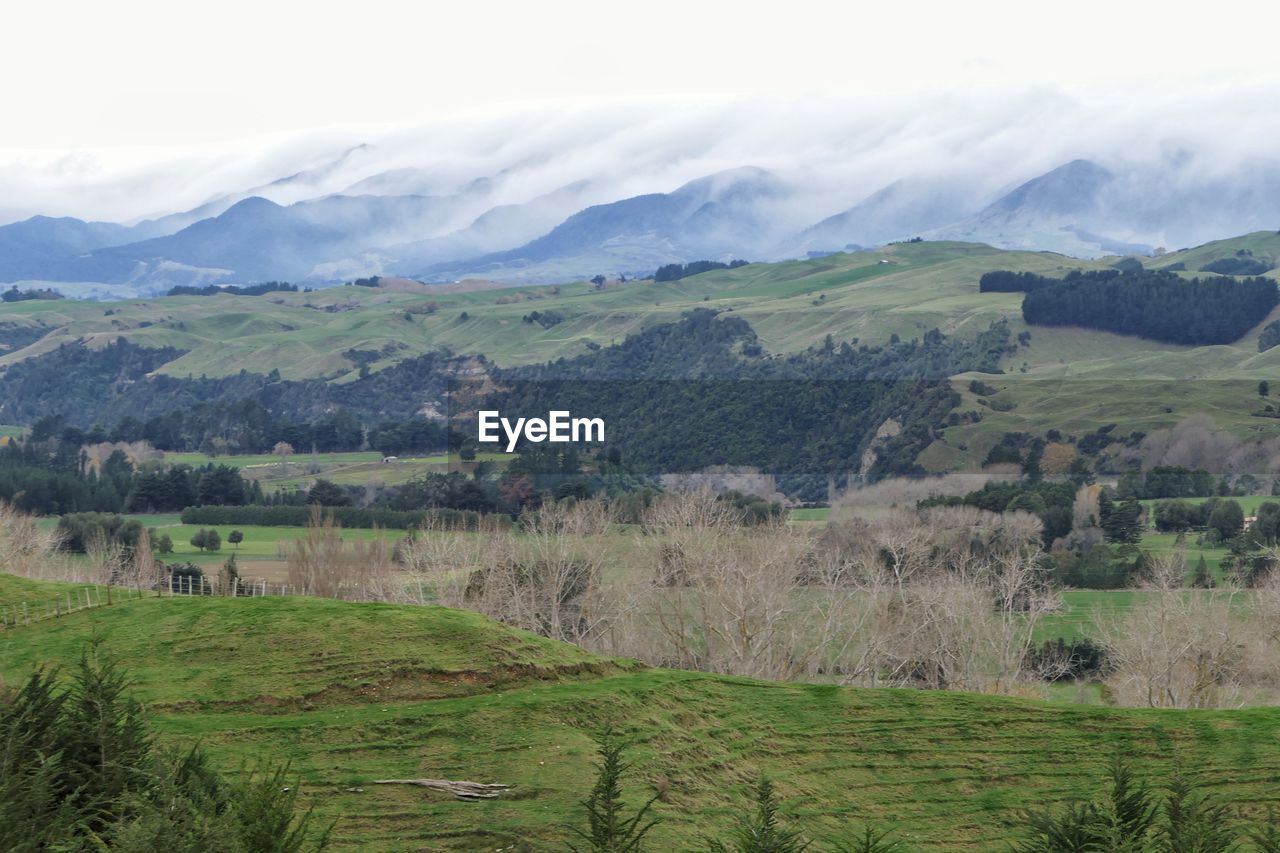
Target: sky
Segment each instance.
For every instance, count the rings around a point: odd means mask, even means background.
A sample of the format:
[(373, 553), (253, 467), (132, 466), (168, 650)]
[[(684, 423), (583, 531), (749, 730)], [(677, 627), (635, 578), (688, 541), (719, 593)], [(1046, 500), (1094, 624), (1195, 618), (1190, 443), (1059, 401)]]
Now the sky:
[[(1280, 13), (1256, 3), (1220, 0), (1211, 5), (1080, 0), (1067, 4), (992, 1), (892, 3), (733, 0), (655, 0), (630, 4), (569, 0), (457, 2), (234, 0), (198, 5), (167, 0), (9, 4), (0, 34), (3, 128), (0, 138), (0, 221), (43, 211), (122, 218), (178, 209), (216, 194), (218, 182), (246, 185), (319, 162), (341, 146), (415, 129), (418, 148), (435, 127), (456, 146), (467, 141), (452, 130), (467, 125), (496, 128), (515, 115), (550, 115), (559, 120), (633, 108), (649, 117), (669, 109), (687, 115), (733, 103), (810, 103), (807, 120), (822, 125), (821, 109), (892, 112), (887, 105), (904, 104), (893, 121), (942, 101), (1019, 104), (1025, 120), (1042, 104), (1093, 104), (1091, 115), (1125, 112), (1157, 100), (1176, 113), (1181, 93), (1194, 91), (1199, 104), (1219, 93), (1280, 91), (1273, 45)], [(999, 133), (998, 110), (991, 110), (981, 133)]]
[(656, 0), (626, 4), (576, 0), (440, 2), (228, 0), (200, 5), (162, 0), (8, 4), (0, 37), (5, 119), (0, 151), (14, 152), (105, 152), (114, 148), (196, 148), (316, 128), (397, 126), (546, 106), (568, 109), (633, 100), (738, 98), (771, 95), (902, 93), (960, 88), (1042, 85), (1069, 89), (1274, 76), (1274, 41), (1279, 15), (1264, 4), (1221, 0), (1212, 4), (1108, 2), (940, 2), (882, 3), (732, 0)]

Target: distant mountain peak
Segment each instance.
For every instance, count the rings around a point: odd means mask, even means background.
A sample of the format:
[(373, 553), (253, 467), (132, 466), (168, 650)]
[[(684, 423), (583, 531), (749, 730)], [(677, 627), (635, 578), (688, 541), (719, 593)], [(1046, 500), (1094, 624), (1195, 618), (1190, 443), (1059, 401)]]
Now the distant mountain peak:
[(1090, 160), (1076, 159), (1055, 168), (1022, 184), (992, 204), (988, 210), (1009, 212), (1031, 208), (1042, 214), (1068, 214), (1081, 212), (1096, 203), (1098, 194), (1115, 179), (1109, 170)]

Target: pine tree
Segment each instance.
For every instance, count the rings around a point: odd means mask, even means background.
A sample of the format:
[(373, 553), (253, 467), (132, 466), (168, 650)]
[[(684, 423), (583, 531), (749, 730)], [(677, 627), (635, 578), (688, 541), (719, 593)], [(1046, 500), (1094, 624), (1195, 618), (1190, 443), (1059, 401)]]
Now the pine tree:
[(837, 841), (831, 846), (835, 853), (896, 853), (903, 848), (900, 843), (889, 838), (889, 833), (885, 831), (878, 831), (867, 825), (862, 834), (854, 838), (853, 842)]
[(621, 778), (630, 766), (622, 761), (623, 744), (610, 732), (606, 732), (598, 740), (599, 761), (596, 782), (588, 798), (582, 802), (587, 824), (586, 828), (572, 826), (567, 828), (582, 841), (581, 848), (573, 843), (567, 845), (570, 850), (594, 853), (624, 853), (641, 850), (645, 835), (660, 821), (648, 815), (657, 797), (650, 798), (634, 815), (627, 817), (620, 784)]
[(711, 840), (708, 849), (714, 853), (798, 853), (808, 848), (809, 842), (803, 841), (800, 832), (784, 829), (778, 818), (778, 802), (772, 782), (762, 775), (755, 788), (755, 811), (750, 815), (743, 818), (739, 826), (732, 831), (727, 842)]
[(0, 849), (25, 853), (46, 850), (217, 850), (289, 853), (326, 848), (331, 828), (314, 833), (311, 812), (296, 816), (296, 785), (284, 785), (286, 769), (263, 768), (246, 778), (224, 783), (196, 747), (184, 753), (156, 749), (141, 705), (126, 694), (129, 679), (112, 661), (101, 659), (92, 646), (83, 653), (69, 688), (58, 691), (55, 676), (38, 670), (16, 694), (0, 693)]
[(1214, 579), (1210, 573), (1204, 556), (1201, 554), (1195, 568), (1192, 585), (1197, 588), (1209, 589), (1214, 587), (1215, 583)]
[(1170, 851), (1193, 851), (1197, 853), (1225, 853), (1238, 849), (1236, 834), (1230, 811), (1226, 805), (1214, 801), (1205, 794), (1198, 792), (1192, 782), (1178, 769), (1170, 782), (1168, 793), (1163, 804), (1160, 831), (1164, 848)]
[(1149, 845), (1157, 828), (1159, 804), (1147, 785), (1137, 780), (1128, 764), (1118, 758), (1110, 767), (1110, 787), (1105, 798), (1098, 802), (1079, 802), (1070, 804), (1060, 813), (1045, 811), (1028, 815), (1024, 818), (1028, 837), (1014, 846), (1017, 853), (1087, 853), (1091, 851), (1112, 851), (1116, 853), (1138, 853), (1151, 849)]

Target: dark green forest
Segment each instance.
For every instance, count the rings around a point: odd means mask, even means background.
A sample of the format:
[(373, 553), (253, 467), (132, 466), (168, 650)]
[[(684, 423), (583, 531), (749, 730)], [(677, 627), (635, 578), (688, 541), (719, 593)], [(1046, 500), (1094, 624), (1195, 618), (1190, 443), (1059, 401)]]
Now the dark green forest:
[(1184, 279), (1171, 272), (1149, 271), (1126, 273), (1110, 271), (1098, 273), (1071, 273), (1060, 282), (1047, 286), (1035, 285), (1027, 291), (1022, 304), (1023, 319), (1030, 325), (1079, 326), (1183, 345), (1227, 344), (1239, 339), (1268, 315), (1280, 299), (1275, 281), (1263, 278), (1236, 279), (1225, 277)]
[(658, 268), (654, 275), (655, 282), (665, 282), (678, 280), (705, 272), (722, 269), (733, 269), (748, 265), (747, 261), (738, 259), (727, 263), (707, 260), (699, 260), (683, 264), (677, 263), (664, 265)]
[[(993, 372), (1009, 344), (1008, 326), (998, 323), (972, 341), (953, 340), (932, 329), (921, 339), (875, 347), (831, 340), (801, 353), (774, 357), (764, 352), (751, 326), (739, 318), (697, 309), (677, 323), (654, 325), (617, 346), (593, 354), (540, 366), (495, 371), (495, 378), (505, 389), (474, 404), (503, 411), (542, 413), (555, 409), (606, 420), (608, 447), (618, 449), (633, 469), (654, 473), (700, 470), (710, 465), (750, 465), (770, 472), (821, 475), (859, 469), (864, 451), (876, 442), (877, 461), (866, 474), (871, 480), (890, 475), (920, 473), (915, 456), (937, 437), (959, 399), (946, 377), (965, 370)], [(877, 440), (876, 431), (890, 418), (899, 422), (902, 432)]]

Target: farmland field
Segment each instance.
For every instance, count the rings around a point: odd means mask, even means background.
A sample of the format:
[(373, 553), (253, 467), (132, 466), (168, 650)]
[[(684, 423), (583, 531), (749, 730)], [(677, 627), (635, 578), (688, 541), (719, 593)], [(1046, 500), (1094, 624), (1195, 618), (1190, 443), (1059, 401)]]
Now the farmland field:
[(425, 474), (452, 470), (471, 471), (479, 461), (500, 468), (510, 461), (512, 455), (500, 452), (478, 453), (474, 461), (463, 462), (455, 455), (439, 454), (422, 456), (406, 455), (385, 460), (377, 450), (310, 454), (298, 453), (283, 461), (279, 457), (268, 454), (246, 454), (216, 455), (192, 452), (165, 452), (161, 459), (166, 464), (184, 464), (193, 466), (224, 465), (237, 468), (245, 479), (258, 481), (267, 494), (277, 490), (291, 491), (306, 488), (320, 477), (341, 485), (364, 486), (370, 484), (401, 485)]

